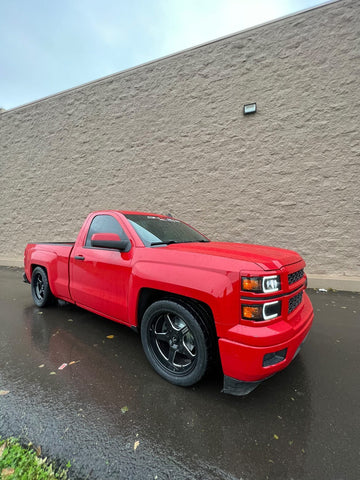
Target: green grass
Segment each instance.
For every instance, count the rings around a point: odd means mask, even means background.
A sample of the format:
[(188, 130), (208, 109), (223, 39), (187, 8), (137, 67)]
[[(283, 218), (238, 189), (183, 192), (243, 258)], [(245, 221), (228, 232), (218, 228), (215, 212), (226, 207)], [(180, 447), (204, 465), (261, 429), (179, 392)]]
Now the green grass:
[[(22, 447), (18, 440), (12, 438), (5, 440), (0, 439), (0, 480), (51, 480), (56, 479), (63, 480), (67, 480), (67, 470), (61, 469), (55, 469), (52, 463), (45, 458), (38, 456), (40, 449), (36, 449), (30, 444), (26, 447)], [(70, 463), (68, 463), (67, 468), (70, 468)]]

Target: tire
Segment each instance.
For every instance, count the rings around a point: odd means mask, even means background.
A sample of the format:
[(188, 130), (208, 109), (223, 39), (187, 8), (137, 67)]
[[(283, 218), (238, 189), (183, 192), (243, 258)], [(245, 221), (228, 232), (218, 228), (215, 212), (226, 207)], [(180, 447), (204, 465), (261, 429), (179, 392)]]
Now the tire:
[(36, 306), (40, 307), (44, 307), (54, 302), (54, 298), (55, 298), (51, 292), (46, 271), (41, 267), (36, 267), (33, 271), (31, 281), (31, 291), (34, 302)]
[(141, 325), (141, 338), (144, 351), (148, 360), (157, 373), (172, 384), (183, 386), (190, 386), (200, 381), (207, 369), (210, 356), (210, 341), (202, 320), (196, 309), (185, 303), (178, 303), (172, 300), (160, 300), (149, 306), (144, 314)]

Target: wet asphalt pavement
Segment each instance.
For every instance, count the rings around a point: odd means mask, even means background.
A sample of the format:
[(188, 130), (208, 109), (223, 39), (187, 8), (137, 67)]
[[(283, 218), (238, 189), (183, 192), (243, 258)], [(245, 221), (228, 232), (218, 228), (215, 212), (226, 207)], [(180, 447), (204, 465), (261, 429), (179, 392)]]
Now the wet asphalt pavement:
[[(22, 284), (21, 270), (0, 268), (0, 389), (10, 393), (0, 396), (0, 436), (16, 436), (40, 446), (44, 454), (63, 464), (71, 460), (70, 476), (74, 479), (216, 479), (294, 479), (358, 480), (360, 476), (360, 373), (360, 295), (349, 293), (321, 293), (309, 291), (315, 312), (315, 320), (311, 333), (300, 354), (288, 368), (265, 382), (244, 399), (221, 394), (222, 380), (220, 372), (208, 377), (194, 388), (185, 389), (171, 385), (159, 377), (146, 361), (139, 337), (129, 329), (68, 304), (42, 309), (33, 306), (29, 285)], [(58, 371), (59, 365), (76, 362)]]

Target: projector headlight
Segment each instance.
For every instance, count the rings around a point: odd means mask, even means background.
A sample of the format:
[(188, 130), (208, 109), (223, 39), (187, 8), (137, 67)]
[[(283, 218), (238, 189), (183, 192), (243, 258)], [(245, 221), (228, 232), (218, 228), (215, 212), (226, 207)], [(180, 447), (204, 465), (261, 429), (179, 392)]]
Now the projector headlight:
[(263, 277), (262, 285), (262, 289), (264, 293), (268, 293), (275, 292), (280, 290), (280, 277), (278, 276), (270, 276), (266, 277)]
[(242, 277), (241, 280), (242, 291), (249, 291), (257, 293), (270, 293), (275, 292), (280, 290), (281, 285), (280, 280), (280, 276), (274, 275), (273, 276), (257, 277)]

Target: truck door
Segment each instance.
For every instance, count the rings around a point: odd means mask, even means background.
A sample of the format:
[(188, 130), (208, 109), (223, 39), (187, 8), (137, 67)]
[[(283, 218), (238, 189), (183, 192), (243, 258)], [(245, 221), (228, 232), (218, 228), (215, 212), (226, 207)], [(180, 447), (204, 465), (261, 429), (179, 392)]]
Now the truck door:
[(128, 238), (117, 219), (111, 215), (105, 214), (99, 214), (93, 218), (83, 245), (75, 245), (70, 258), (70, 289), (71, 295), (77, 305), (87, 308), (95, 312), (126, 323), (128, 322), (127, 304), (132, 255), (132, 251), (125, 253), (118, 250), (107, 248), (97, 248), (91, 246), (91, 236), (96, 233), (117, 233), (123, 241)]

